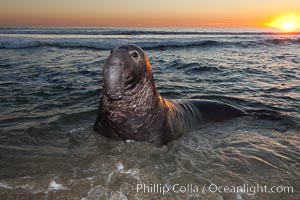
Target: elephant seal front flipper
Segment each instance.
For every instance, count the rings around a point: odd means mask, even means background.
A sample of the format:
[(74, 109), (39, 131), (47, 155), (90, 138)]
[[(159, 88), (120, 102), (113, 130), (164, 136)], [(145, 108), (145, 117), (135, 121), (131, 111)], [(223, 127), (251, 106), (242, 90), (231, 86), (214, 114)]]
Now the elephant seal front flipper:
[(98, 116), (95, 123), (94, 130), (105, 136), (121, 138), (125, 140), (147, 141), (155, 144), (159, 146), (163, 145), (189, 131), (199, 128), (203, 123), (217, 121), (221, 121), (245, 115), (246, 112), (234, 106), (220, 102), (205, 100), (190, 100), (179, 102), (175, 102), (162, 98), (156, 89), (152, 72), (152, 68), (144, 51), (139, 47), (132, 45), (125, 45), (112, 50), (104, 65), (103, 72), (104, 77), (100, 102), (98, 112)]

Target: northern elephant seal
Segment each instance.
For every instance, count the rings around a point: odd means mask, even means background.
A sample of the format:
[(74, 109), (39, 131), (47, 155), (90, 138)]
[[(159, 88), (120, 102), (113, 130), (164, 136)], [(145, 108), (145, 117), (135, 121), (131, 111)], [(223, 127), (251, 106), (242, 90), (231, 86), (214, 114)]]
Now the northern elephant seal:
[(112, 50), (104, 65), (103, 72), (103, 84), (97, 119), (95, 123), (94, 130), (108, 137), (118, 137), (126, 140), (147, 141), (155, 144), (159, 146), (177, 138), (186, 132), (199, 128), (203, 123), (217, 121), (221, 121), (245, 115), (247, 113), (239, 108), (225, 103), (207, 100), (189, 100), (177, 102), (162, 98), (156, 89), (151, 66), (145, 53), (141, 48), (133, 45), (127, 45), (118, 47)]

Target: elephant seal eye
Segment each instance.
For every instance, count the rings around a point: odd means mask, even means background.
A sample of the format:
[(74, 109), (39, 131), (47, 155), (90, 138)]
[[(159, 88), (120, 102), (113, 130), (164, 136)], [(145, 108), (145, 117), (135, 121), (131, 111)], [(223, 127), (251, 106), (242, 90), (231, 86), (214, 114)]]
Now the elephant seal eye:
[(138, 53), (135, 51), (131, 53), (130, 56), (131, 56), (136, 59), (139, 57)]

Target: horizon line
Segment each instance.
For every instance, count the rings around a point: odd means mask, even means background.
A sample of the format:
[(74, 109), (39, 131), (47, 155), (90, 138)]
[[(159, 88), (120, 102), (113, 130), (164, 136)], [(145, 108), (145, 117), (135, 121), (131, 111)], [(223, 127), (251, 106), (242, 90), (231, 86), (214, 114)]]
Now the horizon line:
[(248, 28), (267, 29), (275, 29), (273, 28), (265, 25), (249, 26), (216, 26), (210, 25), (212, 26), (205, 25), (201, 26), (197, 26), (171, 25), (0, 25), (0, 28), (16, 28), (20, 27), (27, 28), (25, 27), (36, 28), (41, 28), (45, 27), (46, 28), (79, 28)]

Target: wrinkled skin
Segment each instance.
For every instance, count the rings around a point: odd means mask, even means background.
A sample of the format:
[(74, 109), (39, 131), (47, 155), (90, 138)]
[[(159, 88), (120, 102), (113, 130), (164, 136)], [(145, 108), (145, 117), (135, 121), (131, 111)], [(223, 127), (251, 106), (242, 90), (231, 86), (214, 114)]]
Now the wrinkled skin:
[(121, 138), (125, 140), (147, 141), (153, 143), (158, 146), (165, 144), (179, 137), (186, 132), (199, 128), (203, 123), (217, 121), (221, 121), (245, 115), (246, 112), (236, 107), (224, 103), (206, 100), (194, 100), (178, 102), (173, 102), (162, 98), (157, 91), (155, 85), (151, 66), (146, 55), (142, 49), (132, 44), (127, 46), (122, 46), (112, 50), (104, 65), (103, 71), (104, 77), (102, 91), (97, 118), (95, 123), (94, 130), (105, 136)]

